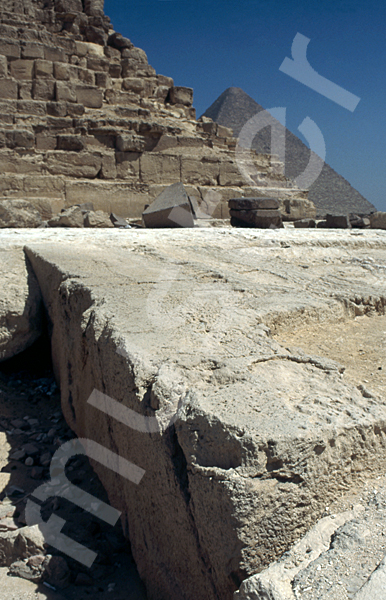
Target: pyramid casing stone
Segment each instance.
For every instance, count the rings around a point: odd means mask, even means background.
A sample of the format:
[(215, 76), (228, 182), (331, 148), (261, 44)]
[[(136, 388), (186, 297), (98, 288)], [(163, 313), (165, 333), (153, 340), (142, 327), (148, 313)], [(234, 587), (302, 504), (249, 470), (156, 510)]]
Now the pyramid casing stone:
[(142, 215), (144, 223), (147, 228), (165, 228), (190, 227), (194, 227), (194, 220), (190, 202), (182, 183), (175, 183), (165, 189), (143, 213)]

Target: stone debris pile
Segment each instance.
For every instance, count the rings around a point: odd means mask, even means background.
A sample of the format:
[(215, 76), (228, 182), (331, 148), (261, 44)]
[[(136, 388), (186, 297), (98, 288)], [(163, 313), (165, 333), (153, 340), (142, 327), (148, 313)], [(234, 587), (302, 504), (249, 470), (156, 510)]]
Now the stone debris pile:
[(231, 225), (235, 227), (279, 228), (283, 227), (282, 215), (279, 209), (280, 205), (278, 200), (274, 198), (239, 198), (235, 199), (230, 199), (228, 203), (230, 211), (231, 221)]

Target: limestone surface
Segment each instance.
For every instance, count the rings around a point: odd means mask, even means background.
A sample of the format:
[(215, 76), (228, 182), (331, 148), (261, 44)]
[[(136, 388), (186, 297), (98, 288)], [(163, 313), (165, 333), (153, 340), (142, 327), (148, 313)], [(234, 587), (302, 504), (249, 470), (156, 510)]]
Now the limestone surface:
[[(14, 244), (6, 248), (0, 243), (0, 287), (1, 291), (0, 300), (0, 361), (11, 357), (21, 352), (31, 345), (40, 336), (42, 328), (43, 306), (39, 287), (34, 274), (20, 251), (21, 240), (20, 233), (15, 233)], [(20, 241), (16, 242), (18, 236)]]
[[(376, 473), (385, 468), (386, 446), (384, 427), (386, 408), (384, 399), (344, 378), (344, 365), (277, 343), (269, 333), (279, 327), (317, 322), (329, 324), (359, 315), (385, 314), (386, 235), (382, 231), (258, 230), (207, 229), (164, 230), (28, 231), (26, 253), (37, 276), (51, 321), (53, 358), (62, 393), (62, 406), (67, 421), (79, 436), (94, 440), (145, 471), (139, 482), (94, 463), (113, 506), (123, 511), (123, 521), (141, 577), (146, 583), (149, 598), (229, 600), (244, 579), (266, 567), (314, 524), (330, 501), (354, 484), (359, 473)], [(3, 243), (13, 240), (11, 232), (4, 234)]]

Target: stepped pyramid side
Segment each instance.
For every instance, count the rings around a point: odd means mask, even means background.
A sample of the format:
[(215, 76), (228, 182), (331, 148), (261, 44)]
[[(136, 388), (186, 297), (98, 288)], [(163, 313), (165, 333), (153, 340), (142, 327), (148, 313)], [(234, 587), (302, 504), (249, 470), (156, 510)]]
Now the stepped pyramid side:
[[(355, 213), (369, 213), (377, 209), (372, 204), (350, 185), (348, 181), (325, 163), (320, 174), (314, 183), (310, 186), (308, 198), (315, 204), (318, 214), (322, 216), (328, 213), (336, 214)], [(206, 111), (203, 115), (222, 125), (233, 129), (234, 135), (238, 136), (245, 123), (255, 115), (264, 109), (240, 88), (233, 87), (226, 89)], [(284, 173), (290, 179), (295, 178), (305, 170), (310, 158), (310, 149), (295, 135), (286, 128), (285, 133), (285, 144), (286, 148)], [(271, 132), (269, 127), (259, 131), (254, 139), (252, 147), (259, 153), (269, 153), (271, 146)], [(278, 127), (282, 126), (278, 122)]]
[(284, 174), (275, 157), (260, 154), (254, 158), (255, 172), (254, 181), (245, 181), (238, 168), (235, 153), (236, 142), (231, 130), (206, 119), (196, 121), (192, 89), (175, 86), (171, 78), (157, 74), (149, 64), (145, 52), (114, 31), (108, 18), (103, 14), (103, 0), (1, 0), (0, 5), (0, 198), (30, 200), (46, 219), (64, 208), (80, 202), (92, 201), (95, 209), (116, 212), (127, 217), (140, 217), (145, 204), (154, 199), (167, 185), (181, 181), (192, 195), (215, 217), (228, 217), (227, 201), (230, 197), (265, 195), (279, 197), (289, 219), (310, 206), (306, 192), (298, 189)]

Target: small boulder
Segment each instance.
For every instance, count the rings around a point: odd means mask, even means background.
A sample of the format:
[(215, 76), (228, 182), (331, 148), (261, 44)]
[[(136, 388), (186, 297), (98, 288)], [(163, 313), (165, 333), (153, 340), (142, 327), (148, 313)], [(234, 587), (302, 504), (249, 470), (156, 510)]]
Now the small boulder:
[(72, 206), (71, 208), (65, 209), (60, 213), (52, 218), (48, 222), (49, 227), (75, 227), (77, 228), (84, 227), (84, 218), (82, 210), (79, 206)]
[(43, 577), (45, 581), (56, 588), (62, 589), (68, 586), (70, 582), (70, 570), (68, 565), (66, 561), (63, 557), (59, 556), (55, 556), (47, 555), (43, 563), (44, 572)]
[(84, 217), (84, 226), (94, 228), (113, 228), (114, 226), (111, 221), (109, 215), (103, 211), (100, 210), (96, 211), (87, 212)]
[(188, 227), (194, 227), (194, 219), (191, 204), (182, 183), (176, 183), (166, 188), (143, 213), (142, 216), (144, 223), (147, 228), (165, 228)]
[(42, 223), (42, 219), (38, 210), (29, 202), (19, 199), (8, 200), (0, 200), (0, 228), (34, 228), (39, 227)]

